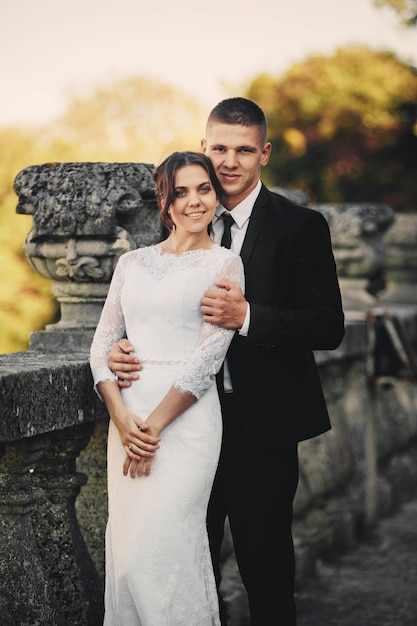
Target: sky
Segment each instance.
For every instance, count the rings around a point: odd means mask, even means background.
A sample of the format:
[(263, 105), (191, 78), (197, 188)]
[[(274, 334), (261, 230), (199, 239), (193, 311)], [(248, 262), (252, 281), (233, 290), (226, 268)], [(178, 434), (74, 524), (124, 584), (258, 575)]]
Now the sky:
[[(172, 85), (199, 100), (210, 109), (222, 98), (241, 94), (242, 85), (263, 72), (279, 77), (292, 65), (314, 54), (332, 55), (336, 48), (351, 44), (364, 44), (376, 50), (391, 50), (403, 61), (417, 65), (417, 28), (405, 30), (400, 27), (398, 18), (391, 9), (375, 9), (372, 0), (210, 0), (203, 2), (196, 0), (0, 0), (0, 125), (43, 125), (64, 113), (72, 97), (92, 93), (94, 89), (131, 76), (144, 76)], [(234, 88), (233, 93), (225, 90), (224, 85)]]

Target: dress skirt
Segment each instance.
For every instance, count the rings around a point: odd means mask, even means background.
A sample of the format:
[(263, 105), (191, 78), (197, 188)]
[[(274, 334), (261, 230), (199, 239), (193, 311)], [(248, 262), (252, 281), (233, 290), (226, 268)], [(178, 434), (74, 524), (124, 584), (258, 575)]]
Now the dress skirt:
[[(196, 403), (189, 408), (162, 432), (160, 446), (154, 457), (150, 476), (135, 477), (123, 476), (122, 467), (126, 454), (114, 425), (110, 421), (108, 441), (108, 479), (109, 515), (106, 533), (106, 583), (105, 626), (218, 626), (218, 600), (210, 556), (206, 526), (206, 511), (220, 451), (222, 428), (220, 407), (216, 388), (214, 383)], [(174, 363), (144, 361), (140, 379), (129, 388), (121, 391), (127, 408), (144, 420), (162, 398), (173, 382), (178, 365)]]

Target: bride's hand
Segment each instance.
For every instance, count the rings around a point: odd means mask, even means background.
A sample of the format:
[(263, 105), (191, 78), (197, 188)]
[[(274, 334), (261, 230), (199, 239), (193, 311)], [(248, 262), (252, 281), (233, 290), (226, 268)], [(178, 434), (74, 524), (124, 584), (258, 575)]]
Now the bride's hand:
[(126, 455), (125, 461), (123, 465), (123, 473), (125, 476), (129, 474), (132, 478), (150, 475), (153, 459), (148, 457), (149, 458), (137, 458), (133, 459)]
[(112, 419), (118, 430), (121, 442), (125, 449), (128, 456), (132, 459), (138, 460), (141, 457), (149, 458), (153, 456), (159, 447), (160, 438), (157, 433), (152, 431), (147, 423), (142, 421), (138, 416), (124, 409), (122, 412), (119, 411), (117, 416), (113, 414)]
[[(126, 444), (126, 458), (123, 467), (123, 475), (129, 475), (133, 478), (136, 476), (147, 476), (151, 473), (152, 459), (159, 446), (160, 439), (159, 434), (155, 429), (152, 429), (151, 425), (146, 422), (139, 424), (135, 424), (138, 430), (134, 439), (134, 443)], [(129, 438), (133, 441), (132, 432)], [(136, 420), (138, 419), (135, 415)]]

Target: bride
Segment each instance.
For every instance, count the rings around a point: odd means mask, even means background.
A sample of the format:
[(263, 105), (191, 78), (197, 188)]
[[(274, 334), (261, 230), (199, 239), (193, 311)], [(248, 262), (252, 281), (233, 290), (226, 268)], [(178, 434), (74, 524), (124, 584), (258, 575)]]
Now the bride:
[[(216, 626), (220, 624), (217, 595), (206, 532), (206, 512), (221, 446), (222, 422), (215, 377), (221, 366), (234, 332), (203, 322), (200, 306), (201, 295), (209, 288), (221, 288), (222, 279), (234, 280), (244, 287), (243, 266), (239, 256), (213, 242), (207, 233), (222, 192), (210, 161), (203, 153), (175, 152), (156, 168), (154, 176), (161, 221), (169, 230), (169, 237), (161, 243), (125, 253), (118, 261), (91, 348), (90, 362), (96, 390), (103, 400), (110, 416), (108, 439), (108, 494), (109, 514), (106, 532), (105, 626)], [(143, 366), (139, 381), (120, 391), (116, 378), (107, 365), (110, 348), (123, 336), (127, 336)]]

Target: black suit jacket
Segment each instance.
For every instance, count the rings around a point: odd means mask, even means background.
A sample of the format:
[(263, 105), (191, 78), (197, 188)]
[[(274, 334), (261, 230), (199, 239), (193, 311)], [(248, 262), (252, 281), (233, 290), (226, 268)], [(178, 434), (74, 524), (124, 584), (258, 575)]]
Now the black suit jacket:
[(241, 252), (245, 270), (245, 295), (250, 304), (250, 324), (248, 336), (244, 338), (236, 332), (227, 355), (232, 383), (239, 411), (235, 419), (241, 419), (243, 427), (256, 434), (258, 444), (273, 448), (317, 436), (330, 428), (330, 422), (314, 357), (313, 350), (331, 350), (338, 347), (344, 337), (344, 316), (328, 224), (324, 217), (317, 211), (294, 203), (282, 196), (273, 193), (263, 186), (254, 206)]

